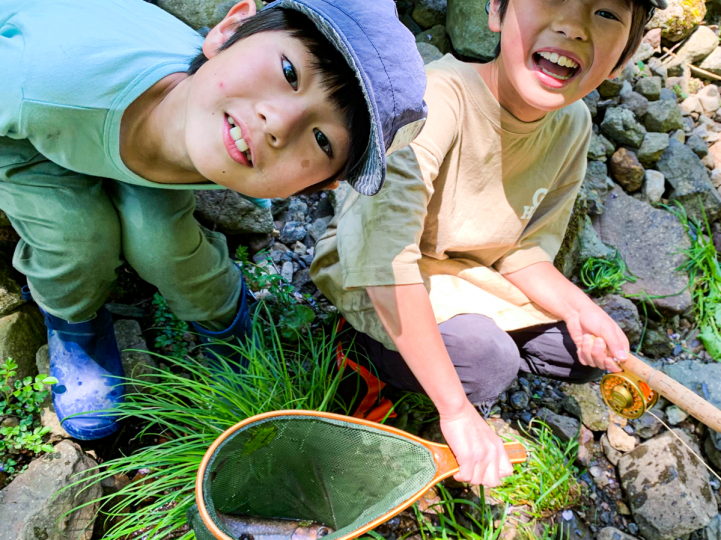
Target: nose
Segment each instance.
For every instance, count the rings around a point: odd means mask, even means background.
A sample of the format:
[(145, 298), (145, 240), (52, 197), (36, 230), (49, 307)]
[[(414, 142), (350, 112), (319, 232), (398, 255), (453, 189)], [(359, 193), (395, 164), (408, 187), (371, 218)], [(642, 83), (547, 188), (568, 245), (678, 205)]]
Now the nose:
[(280, 98), (259, 102), (256, 109), (261, 122), (262, 130), (268, 145), (274, 148), (283, 148), (301, 130), (307, 109), (303, 100), (299, 98)]
[(586, 41), (588, 38), (588, 18), (587, 7), (584, 2), (573, 1), (569, 2), (564, 1), (560, 10), (558, 10), (552, 24), (552, 28), (554, 32), (561, 34), (567, 38), (573, 40)]

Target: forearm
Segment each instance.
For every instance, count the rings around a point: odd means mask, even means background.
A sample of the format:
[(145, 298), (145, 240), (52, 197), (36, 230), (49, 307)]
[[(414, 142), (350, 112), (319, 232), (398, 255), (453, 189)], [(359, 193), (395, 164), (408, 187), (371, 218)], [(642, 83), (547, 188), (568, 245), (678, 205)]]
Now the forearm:
[(407, 364), (442, 416), (452, 416), (462, 409), (467, 400), (462, 385), (449, 356), (437, 325), (428, 294), (423, 284), (369, 287), (367, 291), (378, 315), (385, 328)]
[(595, 305), (586, 294), (569, 280), (549, 262), (541, 262), (512, 273), (504, 274), (504, 277), (519, 289), (531, 300), (553, 314), (566, 321), (575, 316), (591, 305)]

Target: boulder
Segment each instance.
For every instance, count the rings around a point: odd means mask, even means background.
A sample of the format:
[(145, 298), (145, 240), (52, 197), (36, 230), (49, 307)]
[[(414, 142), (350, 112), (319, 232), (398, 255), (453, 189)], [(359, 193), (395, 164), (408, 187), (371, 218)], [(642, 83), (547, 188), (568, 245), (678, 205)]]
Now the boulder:
[(598, 90), (602, 98), (608, 99), (619, 95), (623, 87), (624, 81), (623, 79), (617, 77), (612, 79), (606, 79), (599, 85)]
[(100, 484), (75, 483), (82, 479), (80, 475), (97, 465), (95, 461), (83, 453), (79, 446), (69, 441), (62, 441), (55, 446), (53, 451), (32, 462), (26, 471), (17, 477), (4, 489), (0, 491), (0, 515), (2, 519), (0, 530), (0, 540), (65, 540), (71, 538), (75, 540), (90, 540), (99, 503), (91, 503), (103, 495)]
[(603, 244), (600, 240), (597, 233), (593, 227), (591, 220), (587, 214), (583, 219), (578, 235), (580, 249), (578, 261), (582, 265), (588, 258), (605, 259), (609, 259), (613, 256), (613, 251)]
[(665, 191), (665, 179), (662, 173), (650, 169), (645, 171), (645, 180), (642, 194), (645, 200), (650, 203), (655, 203), (660, 201)]
[(636, 343), (640, 339), (643, 328), (636, 305), (630, 300), (619, 295), (607, 295), (598, 299), (594, 299), (594, 302), (600, 307), (615, 321), (625, 334), (631, 344)]
[(600, 127), (602, 133), (617, 144), (622, 145), (628, 145), (637, 148), (640, 146), (646, 133), (646, 129), (636, 121), (634, 114), (630, 110), (617, 107), (612, 107), (607, 109), (602, 123)]
[(443, 55), (438, 48), (431, 44), (417, 41), (416, 46), (420, 54), (424, 64), (428, 64), (443, 57)]
[(291, 245), (298, 241), (302, 241), (305, 237), (307, 233), (304, 222), (296, 221), (287, 221), (280, 233), (279, 241), (287, 245)]
[(621, 100), (620, 107), (627, 109), (634, 113), (636, 118), (641, 119), (646, 113), (649, 101), (649, 100), (637, 92), (631, 91), (621, 96)]
[(598, 90), (594, 90), (581, 99), (586, 105), (590, 112), (592, 117), (596, 117), (598, 110), (598, 104), (600, 100), (600, 95)]
[(647, 203), (633, 198), (623, 192), (622, 188), (616, 186), (606, 199), (605, 212), (593, 223), (603, 243), (617, 248), (631, 275), (636, 276), (636, 282), (626, 282), (622, 287), (623, 294), (632, 295), (644, 292), (652, 296), (675, 295), (653, 299), (654, 306), (667, 312), (680, 313), (692, 306), (691, 296), (688, 290), (688, 274), (676, 270), (685, 260), (685, 256), (681, 251), (690, 247), (690, 242), (683, 227), (674, 215), (662, 209), (655, 209)]
[(478, 58), (484, 60), (489, 60), (493, 58), (495, 49), (499, 39), (499, 35), (491, 31), (488, 27), (488, 16), (485, 10), (486, 3), (482, 1), (454, 0), (448, 0), (446, 24), (448, 33), (456, 51), (463, 55)]
[(142, 382), (133, 383), (126, 386), (126, 393), (139, 393), (145, 390), (146, 386), (143, 382), (152, 383), (157, 382), (157, 364), (151, 355), (146, 352), (148, 348), (142, 333), (140, 325), (136, 320), (117, 320), (114, 325), (115, 334), (118, 347), (121, 352), (121, 359), (125, 376)]
[(637, 93), (644, 97), (649, 101), (656, 101), (660, 99), (660, 97), (662, 86), (662, 82), (661, 77), (655, 76), (643, 77), (639, 79), (634, 88)]
[(664, 330), (662, 329), (651, 327), (650, 323), (646, 331), (642, 345), (642, 350), (644, 354), (652, 358), (658, 358), (667, 356), (672, 354), (674, 346), (670, 339)]
[(16, 308), (24, 303), (20, 287), (13, 277), (12, 268), (0, 260), (0, 317), (7, 315)]
[(717, 75), (721, 75), (721, 47), (717, 47), (709, 56), (707, 56), (699, 66), (700, 68), (715, 74)]
[(702, 221), (704, 217), (703, 211), (710, 222), (715, 221), (721, 212), (721, 197), (709, 180), (707, 169), (691, 148), (675, 140), (671, 139), (668, 147), (663, 153), (657, 165), (657, 169), (662, 173), (672, 189), (669, 196), (670, 200), (678, 200), (684, 207), (689, 217)]
[(648, 132), (645, 136), (641, 145), (637, 152), (638, 159), (644, 167), (649, 168), (656, 164), (661, 157), (663, 153), (669, 145), (669, 135), (665, 133)]
[(237, 2), (234, 0), (156, 0), (156, 5), (172, 14), (196, 30), (205, 27), (211, 28), (220, 22), (230, 9)]
[(641, 164), (635, 153), (622, 146), (612, 156), (609, 163), (609, 167), (612, 178), (629, 192), (637, 191), (641, 188), (645, 170)]
[(35, 362), (35, 355), (38, 350), (47, 340), (47, 332), (41, 315), (37, 307), (27, 306), (22, 306), (12, 313), (0, 319), (0, 364), (11, 357), (18, 365), (17, 376), (9, 380), (12, 386), (15, 381), (29, 376), (34, 377), (37, 373)]
[(561, 441), (566, 442), (576, 438), (579, 432), (579, 422), (574, 418), (557, 414), (546, 408), (540, 408), (537, 414), (537, 418), (547, 424), (554, 435), (558, 437)]
[(637, 538), (621, 531), (613, 527), (606, 527), (601, 529), (597, 535), (595, 540), (637, 540)]
[(718, 86), (714, 84), (709, 84), (700, 90), (696, 95), (698, 97), (703, 113), (708, 116), (713, 116), (716, 111), (721, 107), (721, 97)]
[(721, 514), (717, 514), (711, 521), (700, 533), (701, 540), (721, 540)]
[(683, 421), (690, 415), (676, 405), (672, 405), (667, 407), (665, 411), (667, 418), (668, 423), (671, 425), (677, 425)]
[(446, 27), (443, 25), (436, 25), (436, 26), (420, 32), (416, 34), (416, 43), (423, 43), (432, 45), (438, 49), (443, 54), (449, 53), (451, 49), (451, 43), (446, 32)]
[(417, 0), (412, 13), (412, 17), (421, 27), (426, 28), (432, 27), (437, 25), (444, 24), (446, 19), (447, 0)]
[(702, 138), (695, 134), (691, 134), (685, 143), (701, 160), (709, 154), (708, 146)]
[[(582, 423), (592, 431), (607, 431), (609, 422), (608, 408), (602, 399), (599, 387), (597, 383), (587, 383), (585, 384), (567, 384), (563, 386), (563, 390), (568, 399), (574, 400), (575, 404), (570, 408), (575, 409), (576, 405), (580, 411)], [(564, 407), (569, 410), (568, 406), (564, 403)]]
[(649, 103), (645, 118), (645, 127), (647, 131), (666, 133), (670, 131), (683, 128), (682, 112), (680, 107), (676, 103), (666, 100), (657, 100)]
[(607, 195), (614, 186), (612, 180), (608, 177), (606, 164), (599, 161), (592, 161), (588, 163), (583, 183), (580, 192), (579, 199), (584, 205), (590, 215), (598, 215), (603, 213), (605, 202)]
[(587, 154), (587, 159), (605, 162), (607, 158), (606, 147), (602, 139), (603, 135), (592, 133), (588, 151)]
[(676, 52), (676, 57), (673, 62), (680, 62), (684, 61), (690, 64), (694, 64), (702, 60), (711, 54), (717, 47), (719, 43), (719, 37), (707, 26), (698, 26), (698, 27), (680, 48)]
[(201, 221), (215, 225), (221, 232), (229, 234), (269, 233), (274, 230), (272, 213), (270, 208), (260, 208), (236, 192), (229, 190), (200, 190), (195, 192), (196, 198), (196, 215)]
[[(621, 483), (627, 494), (633, 516), (642, 536), (659, 540), (672, 540), (707, 526), (718, 511), (716, 501), (709, 483), (709, 475), (704, 466), (670, 433), (667, 432), (646, 442), (621, 458), (618, 467)], [(682, 430), (674, 429), (675, 433), (688, 444), (696, 446)]]
[[(661, 370), (673, 379), (702, 397), (716, 407), (721, 409), (721, 364), (715, 363), (711, 364), (707, 364), (694, 360), (688, 360), (669, 365), (662, 366)], [(721, 450), (721, 434), (709, 429), (709, 434), (717, 449)]]
[(653, 56), (655, 51), (653, 46), (649, 42), (642, 41), (631, 60), (634, 64), (638, 64), (640, 62), (645, 62)]
[(703, 19), (706, 13), (706, 8), (704, 0), (667, 0), (668, 7), (663, 10), (656, 10), (655, 14), (646, 26), (647, 30), (661, 28), (661, 37), (673, 42), (677, 42), (689, 36), (693, 30)]
[(308, 232), (313, 240), (317, 242), (325, 233), (329, 222), (331, 221), (331, 218), (318, 218), (312, 223), (308, 229)]

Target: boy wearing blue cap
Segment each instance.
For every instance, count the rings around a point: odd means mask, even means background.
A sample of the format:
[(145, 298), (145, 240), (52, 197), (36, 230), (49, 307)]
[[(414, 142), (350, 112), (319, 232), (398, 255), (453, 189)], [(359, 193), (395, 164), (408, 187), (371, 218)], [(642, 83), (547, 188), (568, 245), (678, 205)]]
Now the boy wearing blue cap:
[(473, 406), (492, 403), (521, 371), (580, 383), (594, 378), (603, 370), (620, 371), (613, 358), (625, 360), (630, 344), (617, 324), (553, 266), (584, 175), (591, 130), (591, 116), (580, 99), (623, 68), (640, 42), (649, 15), (663, 0), (490, 0), (489, 27), (502, 35), (496, 59), (486, 64), (463, 63), (449, 55), (427, 66), (428, 86), (425, 97), (429, 109), (427, 126), (415, 141), (389, 159), (387, 186), (373, 199), (350, 195), (318, 244), (310, 275), (354, 329), (348, 336), (369, 359), (382, 381), (406, 390), (426, 392), (439, 409), (442, 432), (461, 465), (455, 479), (493, 486), (513, 471), (500, 442)]
[(392, 0), (278, 0), (257, 14), (254, 0), (240, 0), (205, 38), (159, 8), (140, 0), (82, 1), (0, 0), (0, 57), (4, 72), (0, 82), (0, 205), (21, 237), (12, 264), (27, 277), (29, 290), (43, 312), (48, 330), (51, 375), (59, 380), (52, 388), (54, 407), (60, 419), (79, 413), (62, 425), (74, 438), (93, 439), (112, 434), (118, 427), (112, 416), (85, 413), (109, 408), (122, 400), (122, 369), (110, 316), (103, 305), (123, 258), (146, 280), (158, 287), (179, 319), (194, 321), (203, 339), (245, 337), (249, 322), (246, 293), (239, 269), (231, 262), (223, 235), (202, 229), (193, 218), (194, 190), (229, 188), (264, 204), (263, 199), (336, 186), (339, 179), (347, 179), (359, 192), (370, 196), (379, 190), (385, 178), (385, 155), (411, 141), (425, 122), (425, 72), (411, 35), (398, 21)]

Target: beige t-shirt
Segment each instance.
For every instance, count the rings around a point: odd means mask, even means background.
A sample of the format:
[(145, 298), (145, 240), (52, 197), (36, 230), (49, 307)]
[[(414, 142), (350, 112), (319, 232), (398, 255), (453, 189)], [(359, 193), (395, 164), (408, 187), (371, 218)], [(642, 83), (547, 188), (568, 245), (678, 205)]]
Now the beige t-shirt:
[(354, 328), (395, 349), (376, 314), (365, 287), (425, 283), (438, 324), (460, 314), (482, 314), (491, 318), (505, 331), (556, 321), (555, 317), (531, 301), (502, 275), (542, 261), (553, 261), (563, 239), (573, 205), (585, 173), (587, 150), (591, 133), (591, 115), (580, 101), (530, 123), (521, 122), (501, 107), (474, 68), (449, 55), (427, 66), (428, 84), (425, 96), (429, 111), (426, 126), (413, 143), (389, 156), (387, 182), (374, 198), (351, 193), (317, 245), (310, 276)]

